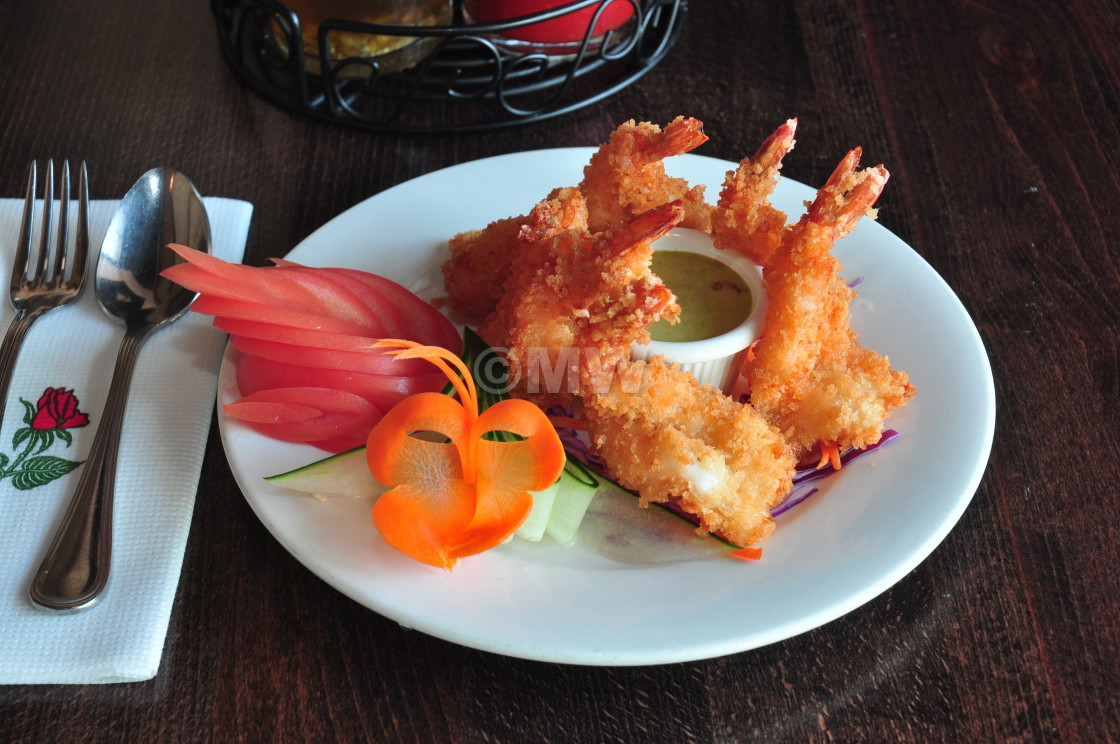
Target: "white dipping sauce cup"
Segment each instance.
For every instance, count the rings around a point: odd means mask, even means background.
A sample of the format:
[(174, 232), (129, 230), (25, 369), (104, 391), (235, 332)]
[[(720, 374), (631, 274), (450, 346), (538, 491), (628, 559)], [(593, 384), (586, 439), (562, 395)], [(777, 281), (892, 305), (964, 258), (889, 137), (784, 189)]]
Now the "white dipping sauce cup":
[(728, 393), (737, 380), (741, 357), (749, 346), (760, 336), (768, 303), (762, 280), (761, 268), (754, 262), (739, 254), (715, 249), (711, 235), (702, 231), (676, 227), (672, 232), (654, 243), (654, 251), (664, 250), (690, 252), (709, 257), (724, 263), (740, 276), (752, 294), (752, 307), (746, 319), (734, 329), (712, 338), (688, 342), (653, 341), (645, 345), (633, 345), (632, 358), (646, 360), (656, 355), (662, 355), (666, 362), (675, 363), (691, 374), (702, 384), (708, 383)]

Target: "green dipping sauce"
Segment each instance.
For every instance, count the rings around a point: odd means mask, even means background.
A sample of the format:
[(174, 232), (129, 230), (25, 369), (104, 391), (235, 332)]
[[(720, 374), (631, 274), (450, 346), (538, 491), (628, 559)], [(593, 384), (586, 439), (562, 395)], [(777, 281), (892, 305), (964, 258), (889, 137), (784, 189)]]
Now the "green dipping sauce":
[(656, 321), (649, 329), (653, 340), (665, 342), (691, 342), (715, 337), (733, 330), (749, 317), (753, 304), (753, 297), (750, 289), (736, 271), (721, 261), (704, 255), (683, 251), (662, 250), (653, 252), (652, 271), (674, 292), (681, 308), (680, 322), (674, 326), (665, 320)]

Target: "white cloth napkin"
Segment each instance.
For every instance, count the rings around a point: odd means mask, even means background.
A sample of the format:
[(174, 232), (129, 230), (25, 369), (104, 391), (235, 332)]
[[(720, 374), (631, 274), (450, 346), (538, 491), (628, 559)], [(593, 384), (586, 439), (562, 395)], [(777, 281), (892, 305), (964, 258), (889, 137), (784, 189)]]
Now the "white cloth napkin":
[[(89, 280), (80, 301), (44, 314), (29, 330), (13, 374), (0, 432), (0, 452), (9, 459), (0, 470), (0, 683), (109, 683), (151, 679), (158, 670), (190, 525), (204, 450), (214, 405), (217, 374), (226, 336), (211, 327), (209, 318), (191, 313), (151, 336), (140, 352), (130, 389), (118, 463), (111, 576), (104, 594), (93, 608), (74, 614), (49, 614), (35, 608), (28, 598), (28, 587), (76, 485), (82, 466), (48, 483), (24, 491), (3, 470), (12, 467), (26, 443), (13, 444), (18, 431), (26, 428), (24, 399), (34, 408), (47, 387), (72, 391), (90, 424), (61, 430), (73, 435), (70, 447), (58, 435), (44, 454), (76, 462), (85, 461), (102, 413), (123, 329), (98, 308), (92, 278), (97, 255), (117, 201), (91, 202)], [(229, 199), (205, 198), (212, 229), (212, 254), (229, 261), (241, 262), (253, 205)], [(21, 219), (22, 200), (0, 199), (0, 287), (6, 288)], [(5, 297), (0, 297), (0, 332), (6, 329), (15, 313)]]

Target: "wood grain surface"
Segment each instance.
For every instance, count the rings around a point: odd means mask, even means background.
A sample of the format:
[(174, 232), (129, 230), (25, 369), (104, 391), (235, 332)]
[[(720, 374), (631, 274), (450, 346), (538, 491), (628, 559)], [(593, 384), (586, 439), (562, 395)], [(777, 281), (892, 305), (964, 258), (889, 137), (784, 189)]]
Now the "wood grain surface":
[(246, 200), (256, 206), (247, 264), (284, 253), (323, 223), (372, 194), (419, 175), (475, 158), (546, 147), (596, 145), (626, 118), (666, 122), (679, 113), (699, 117), (711, 139), (703, 154), (736, 161), (786, 118), (799, 116), (799, 144), (782, 172), (796, 180), (819, 185), (845, 149), (863, 144), (866, 162), (884, 162), (892, 172), (879, 221), (909, 243), (955, 290), (972, 316), (991, 357), (998, 398), (996, 441), (986, 476), (960, 523), (926, 561), (881, 597), (823, 627), (769, 647), (714, 660), (641, 668), (582, 668), (517, 660), (466, 649), (400, 627), (334, 591), (294, 560), (254, 517), (228, 469), (215, 427), (209, 441), (185, 562), (160, 673), (149, 682), (108, 686), (0, 686), (0, 742), (202, 741), (567, 742), (907, 742), (1111, 741), (1120, 730), (1120, 541), (1118, 380), (1120, 188), (1120, 7), (1114, 2), (823, 0), (691, 3), (683, 36), (664, 61), (637, 83), (597, 105), (553, 121), (481, 134), (384, 136), (309, 120), (270, 103), (239, 83), (219, 53), (214, 19), (204, 3), (0, 1), (0, 197), (19, 196), (26, 162), (36, 156), (89, 160), (93, 198), (117, 198), (148, 167), (173, 164), (207, 193)]

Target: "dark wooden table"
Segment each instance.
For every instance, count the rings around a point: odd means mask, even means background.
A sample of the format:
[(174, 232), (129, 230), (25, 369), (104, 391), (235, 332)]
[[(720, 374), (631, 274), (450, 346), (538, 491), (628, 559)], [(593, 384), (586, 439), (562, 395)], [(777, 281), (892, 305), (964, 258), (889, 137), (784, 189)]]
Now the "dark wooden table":
[(713, 660), (643, 668), (570, 667), (498, 657), (408, 631), (335, 592), (292, 558), (253, 516), (228, 470), (216, 429), (210, 438), (185, 562), (160, 673), (150, 682), (99, 686), (11, 686), (0, 688), (0, 741), (628, 741), (1103, 741), (1120, 733), (1120, 506), (1118, 502), (1118, 277), (1120, 110), (1120, 7), (1108, 2), (853, 2), (737, 3), (693, 2), (683, 37), (664, 62), (637, 83), (599, 104), (557, 120), (485, 134), (389, 137), (312, 121), (269, 103), (239, 83), (220, 54), (208, 5), (107, 0), (95, 3), (7, 1), (0, 6), (0, 196), (17, 197), (30, 157), (86, 158), (92, 167), (94, 198), (117, 198), (148, 167), (170, 163), (189, 174), (205, 193), (245, 199), (256, 207), (248, 264), (285, 251), (348, 206), (413, 177), (478, 157), (545, 147), (598, 144), (616, 124), (631, 117), (664, 123), (680, 112), (703, 119), (712, 138), (703, 153), (735, 161), (789, 115), (801, 117), (800, 144), (783, 173), (802, 182), (821, 183), (840, 153), (857, 142), (893, 172), (880, 222), (912, 245), (955, 289), (979, 328), (993, 363), (998, 399), (997, 439), (986, 476), (961, 522), (928, 560), (876, 600), (817, 630), (761, 649)]

